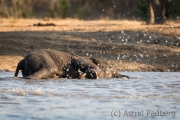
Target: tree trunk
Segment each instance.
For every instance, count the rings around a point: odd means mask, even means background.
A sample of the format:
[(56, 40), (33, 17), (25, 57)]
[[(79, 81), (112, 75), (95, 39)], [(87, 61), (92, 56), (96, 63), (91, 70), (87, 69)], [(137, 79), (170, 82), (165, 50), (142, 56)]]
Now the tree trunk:
[(154, 13), (151, 2), (150, 1), (152, 0), (147, 0), (147, 6), (148, 4), (147, 9), (147, 15), (148, 19), (147, 20), (147, 24), (154, 24)]
[[(163, 9), (162, 5), (163, 7), (162, 3), (164, 2), (160, 2), (160, 0), (151, 0), (147, 0), (148, 5), (147, 10), (148, 17), (147, 22), (147, 24), (164, 24), (165, 22), (165, 18), (163, 16), (164, 12), (163, 14)], [(161, 1), (165, 1), (163, 0), (161, 0)]]
[(172, 0), (160, 0), (160, 2), (162, 10), (162, 15), (165, 20), (168, 16), (169, 18), (169, 11), (171, 4)]

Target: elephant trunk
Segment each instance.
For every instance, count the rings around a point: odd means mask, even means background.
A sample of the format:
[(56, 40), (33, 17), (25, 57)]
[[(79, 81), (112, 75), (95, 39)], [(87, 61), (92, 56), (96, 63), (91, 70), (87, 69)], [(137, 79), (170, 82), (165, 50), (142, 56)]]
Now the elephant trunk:
[(20, 69), (21, 71), (23, 67), (23, 60), (21, 60), (18, 64), (16, 69), (14, 77), (17, 77)]

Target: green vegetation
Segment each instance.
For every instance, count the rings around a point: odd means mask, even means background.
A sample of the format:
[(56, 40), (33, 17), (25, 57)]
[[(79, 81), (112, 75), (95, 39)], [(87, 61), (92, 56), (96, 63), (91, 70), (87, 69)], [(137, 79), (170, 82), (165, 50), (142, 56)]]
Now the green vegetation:
[(138, 17), (138, 12), (137, 5), (136, 5), (138, 0), (86, 0), (0, 0), (0, 17), (2, 18), (6, 17), (6, 18), (10, 17), (17, 18), (42, 18), (46, 17), (57, 18), (75, 18), (88, 20), (89, 19), (100, 19), (104, 18), (117, 19), (123, 19), (132, 18), (132, 14), (134, 19), (135, 18), (134, 16)]
[(70, 8), (70, 2), (67, 0), (56, 0), (54, 4), (53, 5), (52, 9), (48, 10), (50, 11), (50, 17), (55, 18), (64, 18), (68, 17)]
[(147, 16), (147, 4), (146, 0), (140, 0), (138, 4), (138, 7), (140, 11), (140, 15), (144, 17), (146, 20)]
[(9, 1), (5, 0), (1, 0), (0, 3), (0, 17), (4, 17), (8, 18), (6, 17), (22, 18), (32, 17), (32, 7), (27, 7), (32, 5), (32, 0), (7, 0)]
[(170, 13), (172, 18), (178, 18), (176, 17), (180, 18), (180, 0), (171, 0), (173, 1), (172, 4), (171, 8), (170, 9)]
[[(142, 19), (147, 17), (147, 5), (146, 0), (0, 0), (0, 17), (3, 18), (13, 17), (14, 18), (42, 18), (46, 17), (57, 18), (75, 18), (87, 20), (90, 19), (101, 19), (105, 18), (114, 19), (136, 19), (140, 17), (140, 15)], [(172, 6), (170, 9), (170, 13), (171, 17), (176, 18), (180, 15), (180, 0), (173, 0)]]
[(81, 7), (80, 8), (78, 11), (78, 18), (83, 19), (87, 17), (92, 15), (93, 11), (92, 7), (89, 5), (91, 3), (87, 2)]
[[(170, 14), (169, 15), (171, 16), (168, 16), (172, 19), (177, 19), (175, 18), (180, 17), (180, 6), (179, 8), (180, 4), (180, 0), (172, 0), (171, 5), (169, 12)], [(138, 7), (140, 11), (140, 15), (145, 18), (147, 18), (147, 5), (146, 0), (140, 0), (138, 4)]]

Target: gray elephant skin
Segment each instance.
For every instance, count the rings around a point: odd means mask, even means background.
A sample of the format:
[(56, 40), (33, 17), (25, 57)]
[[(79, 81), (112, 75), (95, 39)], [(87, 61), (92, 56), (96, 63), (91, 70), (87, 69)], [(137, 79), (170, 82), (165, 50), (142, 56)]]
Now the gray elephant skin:
[(72, 54), (70, 54), (50, 49), (42, 49), (30, 53), (25, 56), (25, 58), (18, 63), (14, 76), (17, 77), (20, 69), (22, 72), (23, 77), (27, 79), (37, 79), (58, 78), (67, 78), (84, 79), (88, 79), (109, 78), (123, 78), (121, 77), (129, 78), (128, 76), (119, 74), (113, 67), (109, 66), (108, 63), (102, 60), (93, 58), (87, 58)]

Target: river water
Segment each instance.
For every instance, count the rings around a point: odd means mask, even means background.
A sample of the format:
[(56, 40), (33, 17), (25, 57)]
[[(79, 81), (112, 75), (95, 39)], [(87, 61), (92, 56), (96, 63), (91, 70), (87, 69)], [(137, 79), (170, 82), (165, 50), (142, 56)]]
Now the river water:
[(12, 77), (14, 73), (2, 71), (0, 74), (0, 119), (5, 120), (47, 120), (51, 119), (56, 120), (64, 119), (83, 120), (112, 119), (119, 120), (117, 119), (126, 120), (148, 120), (152, 119), (163, 120), (170, 120), (168, 119), (176, 120), (180, 120), (180, 74), (177, 72), (124, 72), (122, 73), (128, 75), (132, 78), (128, 80), (122, 79), (109, 79), (87, 80), (65, 79), (32, 80), (27, 80), (20, 78), (14, 78)]

